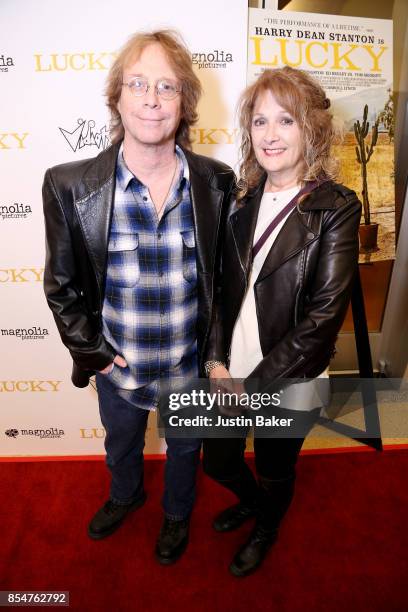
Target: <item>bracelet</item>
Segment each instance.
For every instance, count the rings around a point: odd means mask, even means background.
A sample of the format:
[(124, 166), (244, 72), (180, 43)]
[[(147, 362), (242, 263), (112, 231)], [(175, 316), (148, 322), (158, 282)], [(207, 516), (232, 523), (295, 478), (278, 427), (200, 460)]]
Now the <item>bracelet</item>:
[(204, 369), (207, 376), (208, 377), (211, 371), (215, 368), (219, 366), (224, 366), (224, 368), (226, 364), (223, 362), (215, 360), (209, 360), (211, 361), (207, 361), (204, 365)]

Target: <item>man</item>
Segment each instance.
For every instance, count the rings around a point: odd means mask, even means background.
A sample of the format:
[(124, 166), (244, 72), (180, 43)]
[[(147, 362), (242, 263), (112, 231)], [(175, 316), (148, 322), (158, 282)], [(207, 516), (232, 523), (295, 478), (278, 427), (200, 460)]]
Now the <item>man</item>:
[[(47, 245), (44, 289), (63, 342), (70, 351), (74, 362), (72, 379), (75, 386), (85, 387), (95, 371), (101, 419), (106, 431), (105, 447), (112, 478), (110, 498), (97, 512), (90, 523), (88, 533), (91, 538), (100, 539), (114, 532), (129, 512), (143, 505), (146, 497), (143, 485), (143, 446), (148, 415), (159, 403), (159, 381), (171, 382), (175, 377), (192, 378), (203, 374), (203, 356), (206, 349), (213, 306), (214, 271), (217, 265), (220, 230), (234, 181), (233, 170), (219, 162), (189, 152), (191, 126), (197, 121), (196, 107), (201, 91), (200, 84), (192, 69), (190, 54), (175, 33), (168, 31), (135, 34), (121, 51), (109, 73), (106, 94), (112, 117), (112, 146), (94, 158), (56, 166), (45, 173), (43, 192)], [(163, 565), (176, 561), (187, 547), (189, 522), (194, 499), (196, 471), (201, 443), (198, 439), (168, 438), (163, 505), (165, 516), (156, 547), (156, 556)]]

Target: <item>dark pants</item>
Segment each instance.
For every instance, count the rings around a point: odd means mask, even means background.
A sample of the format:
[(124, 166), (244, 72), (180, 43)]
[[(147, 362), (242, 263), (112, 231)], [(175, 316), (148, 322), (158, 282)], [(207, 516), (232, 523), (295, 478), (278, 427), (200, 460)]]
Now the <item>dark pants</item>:
[[(256, 497), (258, 488), (254, 475), (246, 463), (244, 454), (246, 446), (246, 438), (206, 438), (203, 442), (203, 466), (205, 473), (234, 492), (245, 503), (251, 503)], [(258, 478), (270, 481), (279, 481), (294, 480), (296, 463), (305, 438), (317, 419), (320, 410), (315, 410), (309, 413), (295, 415), (293, 411), (287, 411), (289, 416), (296, 416), (301, 423), (299, 427), (303, 437), (257, 437), (256, 428), (254, 434), (254, 443), (255, 465)]]
[[(149, 411), (138, 408), (119, 396), (111, 382), (103, 375), (97, 373), (96, 378), (101, 421), (106, 431), (105, 445), (106, 455), (106, 463), (112, 475), (110, 498), (117, 504), (128, 504), (142, 497), (144, 493), (143, 476), (143, 457), (144, 441)], [(201, 445), (201, 439), (192, 439), (166, 438), (167, 446), (167, 459), (165, 469), (165, 484), (162, 504), (166, 516), (175, 520), (185, 519), (191, 514), (195, 497), (195, 483)]]
[[(276, 480), (291, 477), (294, 472), (297, 459), (305, 438), (254, 438), (254, 448), (256, 472), (260, 477)], [(217, 480), (226, 481), (234, 479), (242, 471), (244, 464), (246, 466), (244, 453), (246, 446), (246, 440), (238, 438), (228, 438), (222, 439), (208, 438), (203, 440), (203, 466), (206, 474)]]

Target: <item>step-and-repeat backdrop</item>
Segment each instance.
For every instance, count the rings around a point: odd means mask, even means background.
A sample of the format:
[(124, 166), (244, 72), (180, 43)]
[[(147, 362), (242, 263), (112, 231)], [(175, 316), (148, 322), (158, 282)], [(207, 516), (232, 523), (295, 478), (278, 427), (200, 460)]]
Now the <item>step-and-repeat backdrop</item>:
[[(85, 455), (102, 454), (104, 432), (99, 419), (96, 391), (92, 388), (76, 389), (70, 381), (71, 359), (61, 342), (43, 294), (44, 238), (41, 192), (43, 176), (47, 166), (94, 156), (109, 145), (108, 116), (103, 93), (106, 76), (117, 51), (134, 31), (171, 27), (181, 33), (191, 51), (195, 70), (203, 85), (204, 95), (199, 107), (199, 121), (193, 132), (195, 152), (218, 158), (235, 167), (237, 158), (237, 134), (235, 118), (235, 105), (246, 79), (247, 0), (207, 0), (201, 3), (188, 3), (183, 0), (140, 2), (132, 0), (74, 0), (64, 3), (47, 0), (5, 0), (0, 8), (3, 29), (0, 56), (1, 118), (0, 135), (0, 160), (2, 180), (0, 184), (0, 304), (1, 377), (0, 384), (0, 455)], [(163, 453), (164, 443), (157, 436), (155, 417), (151, 415), (146, 447), (147, 454)]]
[[(1, 302), (0, 333), (2, 365), (0, 379), (0, 456), (31, 455), (89, 455), (103, 453), (104, 431), (100, 424), (95, 388), (77, 389), (70, 382), (71, 360), (59, 337), (43, 294), (44, 237), (41, 192), (44, 170), (55, 164), (94, 156), (109, 145), (108, 116), (103, 95), (106, 75), (118, 49), (134, 31), (170, 27), (180, 31), (191, 51), (193, 63), (205, 91), (199, 107), (199, 121), (193, 131), (194, 151), (221, 159), (236, 168), (238, 155), (238, 134), (235, 109), (240, 92), (264, 70), (286, 64), (309, 71), (326, 89), (336, 121), (343, 124), (345, 139), (335, 152), (341, 162), (342, 180), (361, 196), (364, 186), (356, 143), (359, 127), (368, 120), (363, 145), (369, 149), (375, 124), (376, 136), (366, 173), (371, 205), (371, 219), (379, 225), (378, 247), (361, 253), (360, 261), (368, 263), (394, 258), (395, 226), (393, 154), (394, 120), (392, 90), (392, 21), (275, 10), (277, 2), (267, 1), (269, 10), (251, 9), (248, 23), (247, 0), (207, 0), (203, 3), (189, 3), (185, 0), (138, 2), (127, 0), (73, 0), (64, 4), (48, 0), (3, 0), (0, 9), (3, 31), (0, 55), (1, 108), (0, 147), (1, 180), (0, 187), (0, 298)], [(163, 453), (164, 443), (158, 438), (152, 413), (145, 451), (149, 454)]]

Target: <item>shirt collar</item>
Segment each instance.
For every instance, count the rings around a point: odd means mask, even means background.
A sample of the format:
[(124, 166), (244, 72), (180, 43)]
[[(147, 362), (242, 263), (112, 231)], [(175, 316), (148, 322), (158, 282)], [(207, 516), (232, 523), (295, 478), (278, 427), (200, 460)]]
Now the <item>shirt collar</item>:
[[(116, 179), (119, 186), (123, 191), (126, 191), (132, 179), (133, 179), (142, 185), (138, 178), (130, 171), (125, 162), (123, 155), (123, 141), (118, 152), (116, 175)], [(189, 169), (186, 157), (182, 149), (176, 144), (175, 150), (178, 158), (181, 163), (181, 166), (177, 186), (180, 186), (183, 179), (189, 184)]]

